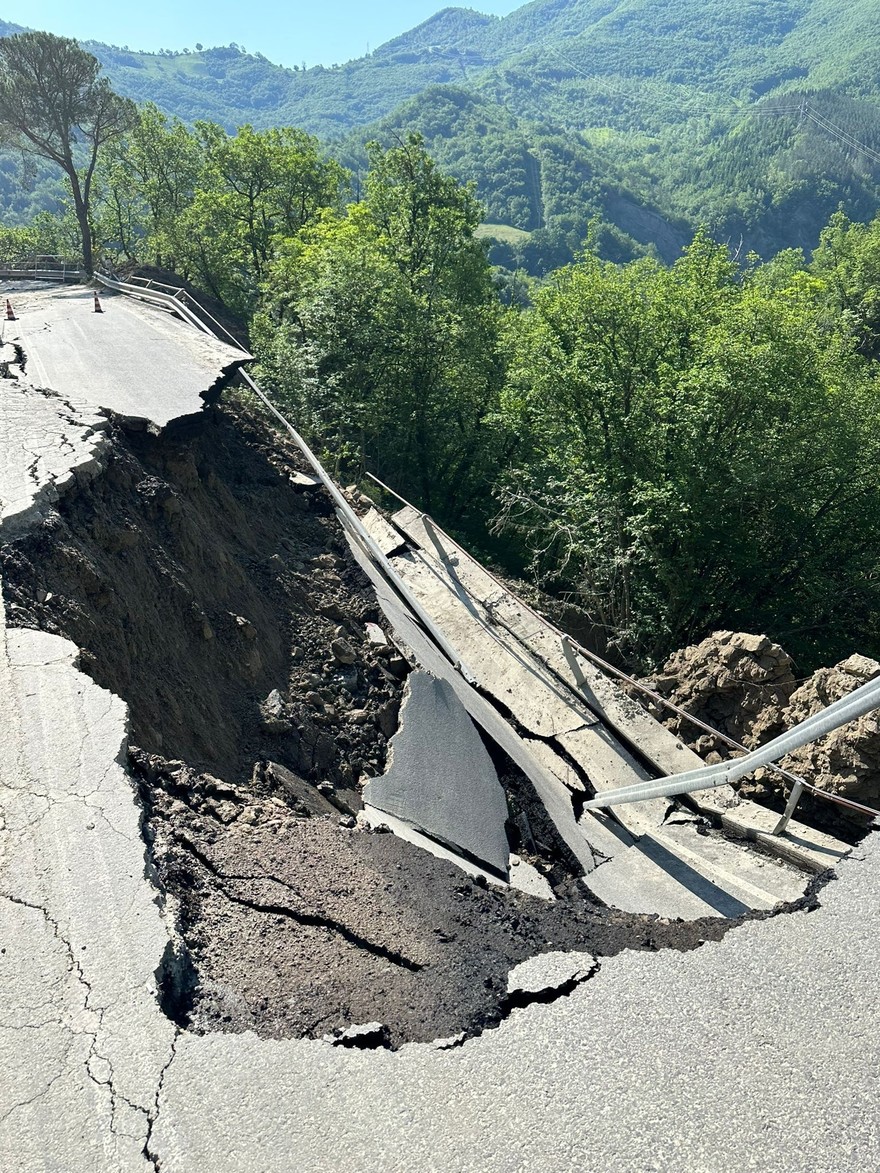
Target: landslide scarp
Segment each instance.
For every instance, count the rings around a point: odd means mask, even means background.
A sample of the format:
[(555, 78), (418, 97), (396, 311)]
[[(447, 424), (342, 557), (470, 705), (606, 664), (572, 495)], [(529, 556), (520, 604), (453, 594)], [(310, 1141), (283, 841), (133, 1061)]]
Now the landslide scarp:
[[(130, 710), (130, 772), (142, 807), (145, 846), (183, 944), (163, 971), (163, 1006), (176, 1023), (196, 1032), (253, 1030), (265, 1037), (317, 1036), (379, 1021), (386, 1045), (476, 1033), (502, 1020), (507, 1004), (506, 975), (512, 967), (541, 951), (572, 949), (607, 956), (625, 949), (688, 948), (723, 935), (735, 922), (715, 920), (683, 924), (618, 912), (593, 903), (574, 877), (525, 780), (505, 760), (496, 762), (510, 800), (510, 846), (547, 875), (558, 899), (551, 904), (515, 891), (492, 889), (406, 842), (358, 826), (361, 782), (383, 770), (409, 662), (365, 625), (383, 622), (372, 589), (348, 552), (327, 495), (302, 476), (302, 457), (244, 398), (210, 408), (184, 431), (130, 431), (115, 423), (101, 476), (63, 497), (43, 524), (0, 549), (8, 622), (61, 634), (81, 648), (80, 664), (99, 684), (124, 698)], [(523, 836), (513, 815), (526, 812)]]

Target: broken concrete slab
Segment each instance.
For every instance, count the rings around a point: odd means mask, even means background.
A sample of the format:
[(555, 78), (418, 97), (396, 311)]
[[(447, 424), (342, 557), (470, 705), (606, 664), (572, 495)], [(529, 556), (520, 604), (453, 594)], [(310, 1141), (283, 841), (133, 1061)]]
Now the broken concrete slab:
[(333, 804), (314, 786), (285, 767), (269, 760), (266, 764), (264, 772), (266, 780), (277, 788), (291, 806), (310, 817), (338, 817), (339, 809)]
[(410, 675), (400, 717), (401, 727), (390, 743), (390, 764), (383, 777), (369, 780), (364, 792), (364, 802), (404, 820), (443, 843), (465, 853), (507, 879), (509, 866), (509, 849), (504, 827), (507, 816), (506, 798), (490, 758), (468, 714), (448, 683), (420, 670)]
[(795, 901), (804, 894), (804, 876), (782, 863), (755, 855), (742, 845), (711, 836), (696, 836), (689, 826), (672, 826), (641, 836), (629, 850), (599, 867), (582, 881), (594, 895), (610, 906), (634, 913), (655, 912), (662, 916), (687, 920), (710, 916), (738, 917), (753, 909), (769, 910), (786, 901)]
[(7, 540), (42, 518), (60, 495), (78, 480), (90, 479), (101, 470), (101, 457), (107, 445), (106, 433), (110, 421), (86, 403), (65, 400), (53, 393), (36, 390), (21, 379), (6, 379), (0, 385), (0, 535)]
[[(650, 776), (640, 762), (600, 723), (561, 734), (556, 740), (561, 748), (588, 778), (597, 794), (609, 789), (649, 778)], [(670, 799), (658, 798), (619, 807), (614, 810), (614, 817), (633, 834), (640, 834), (662, 825), (672, 804)]]
[(322, 482), (316, 478), (298, 470), (289, 476), (289, 481), (296, 489), (303, 490), (317, 489), (322, 487)]
[(382, 553), (387, 557), (406, 546), (406, 540), (399, 531), (394, 528), (377, 509), (371, 507), (363, 517), (362, 522), (367, 531)]
[(728, 786), (693, 793), (690, 797), (696, 807), (706, 815), (718, 821), (729, 832), (745, 839), (754, 841), (774, 854), (815, 873), (834, 867), (851, 853), (851, 848), (839, 839), (792, 819), (783, 835), (773, 834), (779, 818), (777, 813), (750, 800), (743, 800)]
[(449, 583), (417, 553), (398, 555), (392, 561), (393, 568), (460, 655), (479, 687), (494, 698), (498, 704), (509, 710), (515, 720), (531, 735), (550, 737), (593, 723), (596, 719), (572, 692), (552, 679), (544, 666), (526, 649), (490, 624), (479, 605), (469, 598), (464, 590)]
[(611, 830), (606, 822), (595, 819), (590, 811), (578, 821), (572, 801), (572, 791), (565, 784), (568, 767), (553, 747), (546, 743), (532, 739), (525, 739), (529, 754), (542, 771), (530, 777), (537, 794), (551, 818), (560, 836), (586, 874), (590, 873), (600, 861), (611, 857), (627, 847), (631, 841), (626, 831)]
[[(558, 633), (532, 613), (422, 516), (403, 510), (395, 519), (423, 547), (392, 559), (395, 568), (472, 667), (476, 665), (481, 686), (530, 730), (530, 715), (542, 703), (552, 714), (562, 697), (579, 706), (571, 666), (566, 666), (570, 686), (557, 659), (567, 662)], [(651, 857), (615, 853), (614, 867), (602, 862), (595, 894), (610, 904), (630, 911), (648, 912), (655, 897), (673, 916), (709, 915), (723, 908), (735, 916), (748, 907), (766, 908), (790, 898), (790, 885), (781, 873), (736, 882), (736, 857), (724, 854), (724, 845), (708, 847), (692, 828), (680, 828), (687, 833), (683, 842), (668, 835), (661, 848), (657, 835), (672, 804), (668, 799), (618, 807), (613, 816), (634, 836), (648, 836), (645, 847)], [(546, 746), (536, 752), (568, 788), (585, 776), (597, 792), (651, 776), (616, 730), (622, 726), (646, 739), (650, 748), (681, 759), (692, 753), (604, 676), (587, 689), (594, 709), (607, 717), (608, 727), (590, 714), (579, 726), (568, 728), (551, 718), (551, 729), (540, 732)], [(587, 824), (579, 826), (560, 795), (543, 778), (538, 782), (530, 775), (560, 834), (589, 874), (583, 844)], [(505, 655), (519, 667), (529, 666), (529, 680), (510, 674), (505, 665)], [(490, 640), (500, 668), (484, 668)], [(561, 770), (551, 761), (563, 750), (570, 768)], [(503, 623), (498, 618), (505, 606), (510, 612)], [(807, 880), (799, 876), (801, 895)]]
[[(567, 653), (554, 626), (529, 608), (431, 521), (410, 506), (393, 515), (394, 524), (415, 544), (452, 588), (464, 591), (484, 608), (484, 615), (501, 631), (515, 637), (558, 678), (577, 688), (578, 677), (584, 682), (579, 690), (594, 713), (600, 714), (608, 728), (639, 748), (639, 753), (664, 776), (703, 766), (702, 760), (683, 741), (646, 711), (624, 688), (572, 645)], [(757, 804), (740, 799), (731, 786), (693, 793), (691, 801), (733, 833), (758, 842), (775, 854), (817, 873), (839, 861), (849, 852), (846, 844), (793, 819), (784, 837), (771, 834), (778, 818)], [(597, 789), (616, 785), (612, 776), (604, 776), (601, 752), (593, 781)], [(645, 827), (652, 824), (646, 809)]]
[(509, 996), (551, 994), (576, 985), (592, 976), (598, 968), (598, 961), (591, 953), (552, 951), (533, 956), (513, 968), (508, 974), (507, 989)]

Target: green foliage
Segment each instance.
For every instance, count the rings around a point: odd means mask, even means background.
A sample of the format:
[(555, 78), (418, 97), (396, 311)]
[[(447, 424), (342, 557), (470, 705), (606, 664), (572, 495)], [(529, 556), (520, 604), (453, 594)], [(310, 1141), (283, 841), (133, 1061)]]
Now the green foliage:
[[(297, 126), (322, 137), (347, 165), (364, 164), (363, 143), (417, 130), (442, 168), (464, 182), (474, 182), (491, 220), (537, 234), (521, 248), (493, 253), (496, 264), (540, 275), (573, 259), (594, 216), (606, 226), (600, 255), (623, 262), (652, 250), (671, 263), (698, 225), (708, 225), (716, 238), (768, 256), (785, 247), (814, 248), (821, 229), (839, 204), (854, 219), (869, 219), (880, 200), (880, 168), (830, 131), (795, 115), (754, 115), (754, 108), (779, 109), (806, 96), (817, 113), (878, 152), (877, 114), (880, 30), (871, 0), (657, 0), (535, 0), (500, 20), (460, 8), (447, 9), (369, 55), (334, 68), (283, 69), (234, 45), (195, 52), (146, 54), (91, 44), (118, 90), (189, 124), (209, 119), (231, 132), (237, 127)], [(0, 162), (0, 199), (20, 222), (29, 209), (56, 209), (45, 187), (26, 197), (16, 188), (12, 172)]]
[(78, 259), (79, 247), (78, 227), (73, 216), (55, 216), (45, 212), (37, 214), (27, 226), (0, 227), (0, 260), (11, 262), (26, 260), (36, 255), (62, 256), (72, 261)]
[(253, 335), (264, 378), (281, 394), (308, 435), (322, 443), (334, 465), (355, 473), (367, 466), (444, 518), (460, 520), (476, 507), (493, 473), (494, 437), (483, 421), (495, 404), (501, 376), (496, 345), (501, 314), (484, 251), (474, 234), (482, 212), (471, 193), (438, 170), (416, 135), (385, 152), (371, 146), (371, 167), (364, 200), (341, 215), (329, 213), (291, 243), (286, 256), (274, 266), (267, 287), (267, 308), (254, 322)]
[(316, 140), (296, 129), (257, 131), (245, 125), (232, 137), (216, 124), (201, 122), (192, 131), (178, 120), (169, 121), (156, 107), (146, 106), (130, 136), (109, 159), (100, 177), (101, 226), (107, 246), (126, 258), (154, 262), (180, 271), (234, 311), (245, 317), (252, 313), (262, 280), (280, 242), (294, 236), (325, 207), (338, 205), (344, 175), (337, 163), (321, 158)]
[(853, 223), (841, 212), (837, 212), (821, 235), (819, 247), (814, 254), (811, 271), (822, 284), (825, 294), (825, 302), (834, 322), (842, 318), (854, 335), (861, 353), (875, 360), (880, 359), (880, 216), (867, 225)]
[(523, 437), (518, 453), (502, 481), (500, 525), (518, 534), (531, 551), (535, 566), (556, 588), (571, 591), (626, 655), (647, 663), (719, 626), (770, 631), (806, 657), (840, 652), (876, 612), (880, 598), (878, 554), (872, 537), (880, 520), (880, 408), (874, 376), (841, 331), (820, 330), (819, 284), (802, 271), (772, 296), (756, 272), (743, 279), (726, 251), (700, 236), (671, 270), (647, 259), (619, 268), (590, 257), (559, 274), (522, 318), (513, 338), (514, 357), (500, 415), (504, 431)]

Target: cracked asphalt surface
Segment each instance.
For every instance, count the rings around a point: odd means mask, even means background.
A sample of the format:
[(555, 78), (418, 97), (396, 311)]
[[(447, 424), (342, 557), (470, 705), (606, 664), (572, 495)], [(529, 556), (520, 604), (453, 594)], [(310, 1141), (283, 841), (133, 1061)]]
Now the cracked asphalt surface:
[[(316, 1038), (288, 1038), (291, 1025), (257, 1034), (262, 1007), (246, 1006), (229, 978), (271, 960), (272, 933), (295, 926), (305, 952), (314, 933), (331, 938), (370, 960), (352, 989), (372, 1019), (382, 966), (409, 979), (447, 950), (429, 904), (448, 867), (389, 837), (363, 834), (317, 819), (274, 818), (226, 833), (201, 805), (177, 814), (176, 846), (220, 885), (206, 897), (221, 904), (206, 958), (205, 1018), (239, 1015), (232, 1032), (185, 1020), (191, 975), (178, 925), (185, 888), (163, 890), (145, 840), (145, 817), (136, 782), (126, 771), (127, 715), (123, 701), (76, 668), (77, 645), (55, 634), (6, 626), (0, 599), (0, 980), (4, 993), (0, 1026), (0, 1169), (23, 1173), (288, 1173), (292, 1167), (336, 1173), (407, 1170), (611, 1173), (633, 1170), (710, 1173), (740, 1169), (866, 1173), (880, 1167), (880, 1125), (874, 1106), (880, 1049), (880, 842), (875, 832), (819, 894), (816, 910), (754, 920), (725, 934), (716, 921), (690, 926), (697, 949), (654, 951), (681, 927), (635, 918), (650, 938), (592, 962), (581, 944), (575, 978), (556, 977), (554, 990), (507, 994), (506, 970), (521, 956), (558, 952), (573, 945), (542, 912), (540, 933), (487, 960), (499, 983), (497, 1010), (472, 1037), (363, 1051)], [(411, 857), (422, 887), (403, 911), (394, 904), (400, 889), (385, 890), (384, 931), (350, 920), (345, 887), (358, 896)], [(498, 943), (483, 928), (499, 896), (457, 876), (465, 919), (490, 952)], [(331, 883), (319, 883), (318, 866), (292, 884), (291, 862), (312, 852), (338, 859)], [(470, 946), (464, 991), (483, 977), (478, 952)], [(243, 870), (237, 837), (253, 838), (252, 865)]]
[(146, 421), (160, 428), (181, 417), (199, 413), (215, 385), (221, 385), (227, 373), (244, 359), (244, 353), (178, 320), (170, 313), (105, 289), (99, 290), (103, 313), (93, 312), (93, 290), (76, 286), (60, 289), (54, 287), (16, 291), (11, 294), (18, 321), (1, 323), (3, 340), (23, 346), (28, 355), (28, 381), (39, 388), (49, 388), (68, 399), (83, 400), (128, 419)]

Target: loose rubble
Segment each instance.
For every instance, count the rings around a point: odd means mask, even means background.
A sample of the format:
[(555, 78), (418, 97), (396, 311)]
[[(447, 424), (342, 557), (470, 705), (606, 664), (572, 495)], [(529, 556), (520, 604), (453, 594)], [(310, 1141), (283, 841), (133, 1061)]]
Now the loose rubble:
[[(765, 635), (718, 631), (697, 644), (674, 653), (657, 673), (644, 682), (682, 709), (752, 750), (879, 675), (880, 663), (856, 654), (830, 668), (821, 668), (799, 685), (789, 655)], [(874, 712), (783, 758), (780, 765), (823, 789), (876, 807), (880, 802), (880, 720)], [(739, 754), (718, 738), (700, 731), (692, 723), (634, 692), (650, 711), (711, 764)], [(743, 783), (742, 792), (751, 795), (778, 796), (786, 787), (776, 772), (764, 768)]]

